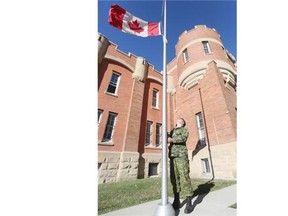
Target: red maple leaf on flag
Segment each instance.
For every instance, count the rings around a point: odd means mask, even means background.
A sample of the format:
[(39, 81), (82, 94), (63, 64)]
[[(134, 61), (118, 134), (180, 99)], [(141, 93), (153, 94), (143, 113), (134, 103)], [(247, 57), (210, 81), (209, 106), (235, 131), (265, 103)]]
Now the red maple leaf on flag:
[(128, 22), (129, 27), (131, 30), (136, 32), (139, 33), (145, 30), (141, 27), (140, 27), (138, 22), (137, 19), (136, 20), (131, 22), (132, 21)]

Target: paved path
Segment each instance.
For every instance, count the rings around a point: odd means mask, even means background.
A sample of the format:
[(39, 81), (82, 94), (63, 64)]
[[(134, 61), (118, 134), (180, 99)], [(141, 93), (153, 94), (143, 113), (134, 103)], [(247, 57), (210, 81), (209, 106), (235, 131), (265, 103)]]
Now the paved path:
[[(192, 203), (195, 209), (189, 214), (185, 214), (184, 211), (185, 205), (177, 212), (175, 212), (175, 216), (193, 215), (198, 216), (236, 216), (236, 209), (228, 207), (238, 202), (236, 199), (237, 198), (236, 194), (237, 184), (235, 184), (216, 191), (210, 192), (208, 194), (204, 194), (197, 196), (193, 198)], [(138, 205), (104, 214), (100, 216), (154, 216), (155, 209), (156, 209), (159, 203), (161, 203), (161, 199), (152, 201)], [(169, 197), (168, 199), (171, 204), (173, 202), (173, 198)]]

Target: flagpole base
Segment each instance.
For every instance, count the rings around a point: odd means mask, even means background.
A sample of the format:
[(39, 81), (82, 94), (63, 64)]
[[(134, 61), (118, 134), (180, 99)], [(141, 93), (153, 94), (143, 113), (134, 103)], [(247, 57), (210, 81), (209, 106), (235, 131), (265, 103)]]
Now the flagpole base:
[(169, 203), (166, 204), (168, 205), (162, 205), (162, 203), (159, 203), (154, 213), (154, 216), (175, 216), (175, 212), (173, 206)]

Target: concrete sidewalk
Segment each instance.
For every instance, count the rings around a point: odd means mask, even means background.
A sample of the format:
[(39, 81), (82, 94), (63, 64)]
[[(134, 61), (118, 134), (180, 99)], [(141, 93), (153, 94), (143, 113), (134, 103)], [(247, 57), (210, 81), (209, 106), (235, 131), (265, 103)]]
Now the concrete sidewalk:
[[(236, 197), (237, 184), (215, 191), (205, 194), (199, 195), (193, 198), (192, 202), (194, 209), (190, 214), (184, 214), (185, 204), (179, 211), (175, 212), (175, 216), (193, 215), (202, 216), (236, 216), (236, 209), (228, 207), (236, 203), (237, 203)], [(156, 209), (159, 203), (161, 203), (161, 199), (152, 201), (138, 205), (104, 214), (100, 216), (153, 216)], [(169, 197), (168, 199), (171, 204), (173, 202), (173, 198)]]

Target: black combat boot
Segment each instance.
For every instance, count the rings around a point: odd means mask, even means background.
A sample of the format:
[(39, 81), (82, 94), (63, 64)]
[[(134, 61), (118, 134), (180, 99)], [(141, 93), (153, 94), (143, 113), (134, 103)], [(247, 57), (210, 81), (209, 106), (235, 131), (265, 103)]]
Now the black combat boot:
[(193, 211), (192, 202), (192, 196), (188, 196), (186, 199), (187, 203), (186, 204), (185, 210), (184, 208), (184, 213), (187, 214), (191, 213)]
[(174, 200), (172, 205), (174, 209), (174, 210), (178, 210), (180, 207), (180, 202), (179, 193), (175, 193), (174, 196)]

